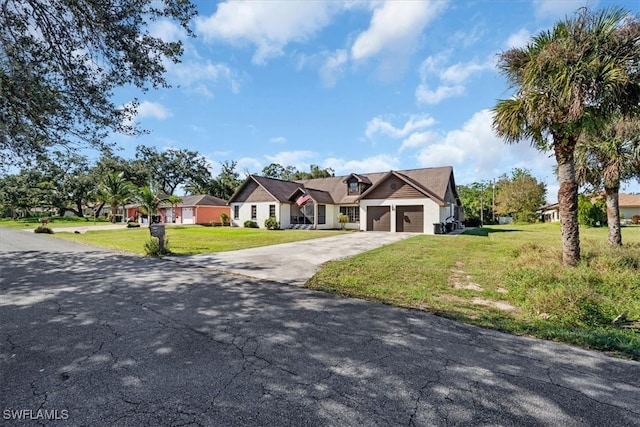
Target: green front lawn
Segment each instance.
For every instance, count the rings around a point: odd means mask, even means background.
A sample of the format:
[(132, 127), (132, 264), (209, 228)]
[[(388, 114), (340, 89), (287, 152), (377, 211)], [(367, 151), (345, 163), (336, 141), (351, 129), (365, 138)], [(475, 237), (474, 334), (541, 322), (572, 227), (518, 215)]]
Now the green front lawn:
[[(283, 230), (273, 230), (227, 227), (181, 226), (166, 226), (166, 236), (169, 250), (176, 255), (188, 255), (236, 250), (251, 248), (331, 236), (346, 232), (342, 231)], [(150, 237), (149, 230), (146, 226), (128, 229), (123, 226), (123, 230), (99, 230), (89, 231), (84, 234), (62, 233), (57, 233), (53, 236), (65, 239), (132, 253), (144, 254), (144, 244)]]
[(624, 248), (608, 248), (606, 228), (581, 228), (583, 262), (578, 268), (564, 268), (561, 264), (561, 244), (559, 224), (520, 225), (495, 226), (472, 230), (460, 236), (433, 236), (421, 235), (347, 259), (326, 264), (306, 285), (310, 288), (401, 306), (424, 310), (469, 323), (514, 333), (561, 341), (613, 352), (640, 360), (640, 330), (625, 329), (610, 323), (623, 312), (628, 320), (640, 320), (640, 227), (623, 227)]

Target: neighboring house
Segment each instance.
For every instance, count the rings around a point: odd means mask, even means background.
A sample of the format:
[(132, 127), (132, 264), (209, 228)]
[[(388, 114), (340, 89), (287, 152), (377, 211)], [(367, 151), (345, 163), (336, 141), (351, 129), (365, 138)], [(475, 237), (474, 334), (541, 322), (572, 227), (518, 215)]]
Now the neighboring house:
[(541, 207), (538, 212), (540, 213), (540, 218), (542, 222), (556, 222), (560, 221), (559, 214), (559, 207), (558, 203), (546, 205)]
[[(221, 222), (220, 215), (224, 213), (230, 216), (230, 209), (225, 200), (208, 195), (192, 195), (190, 196), (181, 196), (182, 201), (174, 206), (168, 203), (164, 203), (159, 206), (158, 215), (161, 215), (161, 221), (165, 223), (192, 224), (208, 224), (212, 222)], [(149, 218), (140, 211), (140, 206), (136, 204), (131, 204), (126, 206), (127, 210), (127, 218), (142, 223), (147, 223)]]
[(630, 222), (634, 215), (640, 215), (640, 194), (629, 194), (619, 193), (619, 202), (620, 216), (624, 221), (626, 223)]
[[(619, 193), (619, 207), (621, 220), (626, 223), (629, 222), (634, 215), (640, 215), (640, 194), (631, 194)], [(560, 221), (559, 212), (559, 207), (557, 203), (549, 205), (541, 207), (539, 211), (543, 222), (556, 222)]]
[(441, 167), (377, 173), (353, 174), (345, 176), (311, 179), (296, 181), (286, 181), (254, 175), (250, 175), (230, 199), (232, 226), (242, 226), (246, 220), (254, 220), (262, 228), (267, 217), (275, 217), (281, 228), (337, 229), (341, 227), (338, 217), (341, 213), (350, 217), (346, 228), (367, 231), (403, 231), (436, 234), (446, 223), (459, 225), (462, 220), (463, 211), (456, 189), (452, 167)]

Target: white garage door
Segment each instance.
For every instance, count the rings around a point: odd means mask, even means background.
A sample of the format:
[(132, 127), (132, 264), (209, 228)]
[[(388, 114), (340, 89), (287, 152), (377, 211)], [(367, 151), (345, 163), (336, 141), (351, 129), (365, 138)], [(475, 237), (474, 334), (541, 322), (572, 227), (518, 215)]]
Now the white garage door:
[(172, 223), (173, 221), (173, 208), (166, 208), (164, 212), (165, 214), (165, 222), (168, 223)]
[(182, 208), (182, 223), (185, 224), (194, 224), (193, 208)]

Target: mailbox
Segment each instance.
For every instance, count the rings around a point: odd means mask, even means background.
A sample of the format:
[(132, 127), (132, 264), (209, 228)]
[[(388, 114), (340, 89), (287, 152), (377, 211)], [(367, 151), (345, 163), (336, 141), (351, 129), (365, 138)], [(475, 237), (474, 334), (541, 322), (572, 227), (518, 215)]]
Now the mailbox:
[(165, 236), (165, 225), (163, 224), (151, 224), (149, 227), (151, 236), (156, 237), (161, 237)]

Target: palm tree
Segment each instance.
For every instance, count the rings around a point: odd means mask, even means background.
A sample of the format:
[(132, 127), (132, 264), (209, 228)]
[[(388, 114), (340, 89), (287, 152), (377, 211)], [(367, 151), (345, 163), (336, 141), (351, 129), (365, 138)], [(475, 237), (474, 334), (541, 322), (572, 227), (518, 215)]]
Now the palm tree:
[(168, 201), (168, 197), (163, 194), (156, 191), (149, 186), (144, 186), (139, 188), (136, 195), (136, 199), (141, 207), (141, 211), (149, 217), (149, 224), (151, 224), (151, 216), (156, 215), (160, 204)]
[(635, 167), (640, 160), (640, 120), (619, 118), (607, 125), (599, 137), (587, 134), (581, 137), (576, 148), (576, 173), (578, 181), (581, 185), (590, 185), (595, 189), (604, 188), (607, 208), (608, 240), (610, 245), (622, 245), (619, 206), (619, 192), (621, 182), (628, 180), (639, 174)]
[(637, 70), (640, 65), (640, 20), (619, 8), (606, 9), (598, 13), (592, 13), (583, 7), (573, 20), (569, 18), (557, 23), (551, 31), (545, 31), (534, 37), (525, 48), (513, 48), (500, 55), (498, 65), (516, 92), (513, 98), (499, 101), (495, 106), (493, 128), (508, 144), (528, 140), (541, 151), (553, 150), (556, 158), (559, 184), (558, 198), (562, 235), (563, 261), (564, 265), (576, 265), (580, 259), (580, 244), (577, 214), (578, 184), (575, 173), (574, 154), (580, 135), (585, 132), (596, 134), (615, 114), (638, 108), (640, 96), (640, 83)]
[(119, 206), (125, 204), (132, 198), (133, 192), (132, 184), (125, 179), (123, 172), (114, 172), (105, 175), (98, 186), (98, 198), (111, 206), (112, 216), (111, 222), (116, 222), (116, 213)]

